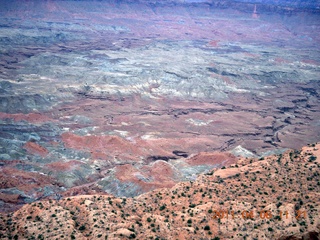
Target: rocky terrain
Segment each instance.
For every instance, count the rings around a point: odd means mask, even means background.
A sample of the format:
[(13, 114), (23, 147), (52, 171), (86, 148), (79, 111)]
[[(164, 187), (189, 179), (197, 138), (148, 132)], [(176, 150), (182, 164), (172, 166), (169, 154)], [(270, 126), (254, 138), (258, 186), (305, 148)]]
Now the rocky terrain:
[[(320, 207), (319, 203), (320, 195), (320, 143), (310, 145), (299, 150), (289, 150), (282, 154), (261, 158), (241, 157), (235, 163), (221, 169), (214, 168), (206, 174), (201, 174), (195, 180), (179, 183), (170, 188), (162, 188), (131, 198), (118, 198), (111, 195), (83, 195), (63, 198), (59, 200), (45, 200), (27, 204), (14, 213), (0, 215), (0, 239), (7, 239), (180, 239), (260, 239), (320, 239)], [(159, 160), (157, 164), (165, 164), (165, 161)]]
[(319, 12), (316, 6), (301, 8), (284, 5), (265, 5), (259, 4), (224, 1), (214, 1), (196, 4), (191, 2), (180, 4), (129, 3), (124, 1), (0, 1), (0, 212), (12, 212), (25, 204), (44, 199), (58, 200), (62, 197), (90, 194), (110, 194), (120, 197), (133, 197), (159, 188), (176, 186), (180, 181), (195, 181), (199, 173), (208, 173), (210, 169), (228, 167), (237, 161), (235, 156), (252, 157), (264, 157), (285, 152), (288, 148), (298, 149), (309, 143), (320, 141), (319, 83), (320, 58), (319, 51), (320, 35)]

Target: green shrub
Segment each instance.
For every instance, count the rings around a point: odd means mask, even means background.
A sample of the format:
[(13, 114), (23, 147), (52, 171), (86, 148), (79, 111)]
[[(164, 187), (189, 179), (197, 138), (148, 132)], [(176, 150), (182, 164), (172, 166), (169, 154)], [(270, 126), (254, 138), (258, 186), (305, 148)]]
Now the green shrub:
[(164, 210), (166, 207), (166, 205), (162, 205), (161, 207), (160, 205), (160, 211)]
[(204, 228), (204, 230), (209, 231), (210, 230), (210, 226), (206, 225)]
[(85, 225), (83, 225), (79, 227), (80, 232), (81, 231), (84, 231), (86, 229)]

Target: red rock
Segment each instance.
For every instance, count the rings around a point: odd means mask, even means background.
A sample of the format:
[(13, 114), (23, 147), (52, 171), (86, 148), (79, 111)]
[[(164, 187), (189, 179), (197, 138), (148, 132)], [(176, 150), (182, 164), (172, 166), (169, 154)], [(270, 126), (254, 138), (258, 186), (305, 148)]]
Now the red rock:
[(140, 149), (130, 142), (117, 136), (97, 136), (93, 135), (85, 136), (81, 136), (71, 133), (67, 132), (62, 134), (62, 139), (66, 147), (81, 150), (87, 151), (91, 153), (92, 157), (100, 158), (104, 159), (108, 156), (112, 157), (121, 155), (124, 158), (137, 161), (138, 160), (137, 156), (143, 155)]
[(3, 167), (0, 172), (0, 189), (15, 188), (19, 189), (23, 191), (29, 191), (32, 189), (36, 187), (36, 188), (49, 184), (51, 184), (55, 181), (49, 177), (45, 175), (34, 172), (26, 172), (10, 167)]
[(19, 113), (15, 114), (11, 114), (0, 112), (0, 119), (12, 119), (15, 121), (24, 121), (22, 120), (32, 123), (40, 123), (47, 122), (51, 120), (50, 118), (42, 114), (38, 113), (33, 113), (25, 114)]
[[(156, 161), (154, 164), (142, 167), (141, 169), (138, 169), (133, 166), (129, 164), (122, 165), (116, 167), (116, 178), (123, 182), (133, 182), (137, 185), (141, 187), (145, 192), (158, 188), (165, 188), (174, 186), (177, 182), (174, 178), (174, 173), (171, 167), (171, 165), (163, 161)], [(147, 181), (141, 180), (141, 178), (149, 179)]]
[(30, 141), (26, 143), (23, 147), (25, 149), (30, 153), (39, 155), (43, 157), (47, 156), (49, 152), (48, 151), (46, 148), (34, 142), (30, 142)]
[(208, 45), (212, 47), (218, 47), (219, 45), (220, 40), (213, 40), (209, 42)]
[(236, 162), (237, 160), (238, 159), (234, 156), (228, 153), (224, 153), (216, 152), (210, 153), (202, 152), (186, 160), (187, 163), (194, 166), (195, 165), (201, 165), (206, 164), (210, 165), (221, 164), (225, 166), (228, 166)]
[(48, 164), (46, 166), (51, 169), (57, 171), (68, 171), (70, 170), (79, 168), (83, 163), (75, 160), (71, 160), (73, 161), (61, 162), (56, 162)]
[(15, 204), (19, 202), (19, 196), (21, 195), (17, 194), (6, 194), (0, 193), (0, 201), (2, 201), (8, 203), (15, 203)]

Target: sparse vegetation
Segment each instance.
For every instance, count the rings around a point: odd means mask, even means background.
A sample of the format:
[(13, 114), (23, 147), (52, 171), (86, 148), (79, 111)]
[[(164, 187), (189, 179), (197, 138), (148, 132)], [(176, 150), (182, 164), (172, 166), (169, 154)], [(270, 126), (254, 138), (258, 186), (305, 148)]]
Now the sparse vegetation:
[[(251, 169), (239, 172), (230, 177), (218, 177), (214, 175), (203, 175), (201, 181), (183, 183), (172, 190), (158, 190), (140, 200), (128, 198), (117, 199), (113, 197), (95, 196), (77, 199), (71, 197), (55, 202), (43, 202), (29, 205), (25, 210), (14, 217), (10, 215), (6, 216), (0, 215), (0, 223), (12, 232), (11, 239), (18, 238), (22, 228), (29, 235), (25, 239), (46, 239), (50, 236), (65, 237), (76, 239), (76, 232), (81, 232), (86, 238), (93, 236), (98, 239), (102, 239), (113, 234), (131, 239), (144, 239), (143, 235), (146, 230), (153, 239), (164, 239), (173, 232), (183, 232), (186, 236), (215, 235), (212, 239), (219, 239), (213, 229), (227, 226), (225, 222), (236, 223), (231, 229), (230, 236), (223, 236), (229, 238), (234, 235), (245, 238), (249, 231), (263, 229), (269, 238), (273, 238), (280, 231), (279, 224), (287, 217), (289, 210), (282, 211), (282, 215), (279, 214), (280, 208), (288, 209), (288, 203), (294, 203), (293, 211), (298, 211), (302, 208), (311, 214), (307, 217), (301, 216), (297, 223), (292, 222), (290, 226), (298, 227), (299, 233), (305, 231), (309, 226), (313, 226), (316, 212), (314, 207), (318, 204), (315, 193), (319, 191), (318, 171), (314, 171), (314, 167), (319, 167), (313, 162), (308, 159), (314, 155), (306, 155), (302, 158), (291, 151), (282, 155), (280, 160), (283, 164), (280, 169), (277, 163), (279, 156), (265, 158), (262, 167), (258, 165), (257, 170)], [(256, 221), (256, 214), (249, 223), (245, 221), (238, 223), (232, 221), (232, 216), (240, 216), (244, 210), (250, 215), (250, 209), (262, 209), (271, 204), (275, 204), (276, 208), (269, 217), (269, 213), (264, 214), (264, 221), (260, 222)], [(129, 226), (118, 231), (115, 227), (119, 224)], [(219, 212), (220, 209), (228, 210), (228, 214)], [(16, 223), (16, 221), (25, 221), (25, 225)], [(233, 200), (238, 198), (242, 200), (235, 203)], [(247, 159), (247, 163), (258, 162)], [(1, 238), (6, 234), (0, 230)], [(43, 219), (51, 219), (47, 223)], [(293, 158), (295, 162), (287, 161)], [(228, 167), (223, 170), (228, 172)], [(39, 232), (33, 232), (35, 228)], [(146, 214), (148, 216), (140, 218)]]

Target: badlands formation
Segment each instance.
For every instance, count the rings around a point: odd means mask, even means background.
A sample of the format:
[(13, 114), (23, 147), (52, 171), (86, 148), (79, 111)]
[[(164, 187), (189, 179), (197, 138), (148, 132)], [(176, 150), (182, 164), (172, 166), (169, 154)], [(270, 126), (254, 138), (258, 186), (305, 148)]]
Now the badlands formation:
[(108, 194), (82, 195), (54, 200), (45, 200), (27, 204), (16, 212), (0, 216), (0, 239), (177, 239), (181, 240), (190, 239), (251, 239), (272, 239), (285, 240), (304, 239), (317, 240), (320, 236), (320, 183), (319, 179), (320, 157), (320, 144), (313, 144), (303, 148), (299, 151), (289, 150), (282, 154), (259, 158), (239, 158), (235, 164), (219, 169), (215, 168), (205, 174), (201, 174), (193, 181), (181, 182), (170, 188), (160, 188), (133, 198), (118, 198)]
[[(133, 238), (144, 239), (232, 239), (317, 239), (319, 232), (319, 145), (306, 145), (319, 142), (320, 130), (320, 34), (320, 1), (266, 1), (264, 5), (256, 1), (209, 0), (205, 1), (93, 1), (0, 1), (0, 186), (1, 238), (38, 239), (95, 239), (99, 238), (118, 239)], [(242, 211), (254, 212), (254, 219), (243, 219)], [(262, 219), (261, 211), (271, 211), (273, 217)]]

